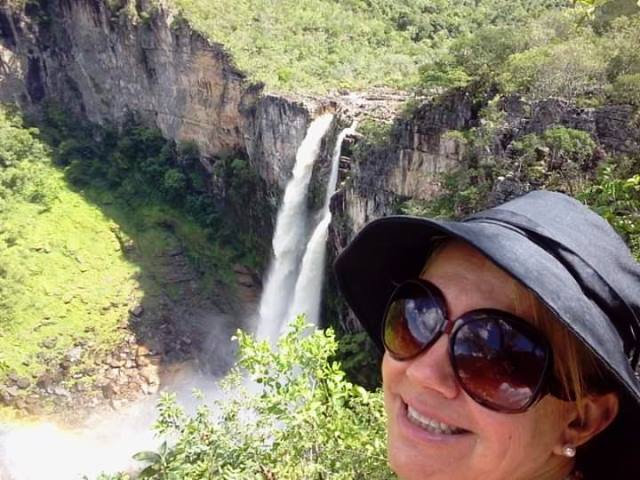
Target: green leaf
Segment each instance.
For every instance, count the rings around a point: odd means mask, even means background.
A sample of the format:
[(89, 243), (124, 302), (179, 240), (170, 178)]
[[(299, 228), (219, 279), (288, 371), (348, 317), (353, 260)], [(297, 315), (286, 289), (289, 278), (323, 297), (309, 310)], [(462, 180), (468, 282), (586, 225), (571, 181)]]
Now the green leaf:
[(139, 452), (133, 455), (133, 459), (138, 461), (147, 462), (154, 464), (158, 463), (162, 461), (162, 457), (160, 454), (150, 451), (142, 451), (144, 452)]

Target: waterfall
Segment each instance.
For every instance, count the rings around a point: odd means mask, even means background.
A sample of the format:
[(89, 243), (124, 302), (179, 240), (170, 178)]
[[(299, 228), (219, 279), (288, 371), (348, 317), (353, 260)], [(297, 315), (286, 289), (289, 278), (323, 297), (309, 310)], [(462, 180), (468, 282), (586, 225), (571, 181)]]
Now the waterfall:
[(319, 314), (323, 281), (328, 230), (332, 216), (330, 210), (330, 201), (336, 189), (338, 176), (340, 155), (342, 144), (346, 136), (355, 132), (355, 124), (341, 131), (338, 137), (333, 151), (330, 176), (327, 184), (324, 204), (320, 216), (320, 221), (316, 226), (307, 245), (302, 262), (300, 273), (295, 286), (293, 301), (286, 318), (291, 319), (297, 315), (304, 313), (308, 321), (316, 325), (319, 323)]
[(326, 114), (319, 117), (312, 122), (303, 141), (298, 149), (292, 177), (285, 190), (283, 201), (277, 216), (276, 226), (272, 244), (274, 254), (260, 302), (257, 337), (275, 342), (281, 329), (281, 325), (286, 322), (286, 317), (292, 298), (304, 250), (308, 237), (307, 196), (314, 163), (318, 155), (322, 138), (328, 130), (333, 119), (333, 114)]

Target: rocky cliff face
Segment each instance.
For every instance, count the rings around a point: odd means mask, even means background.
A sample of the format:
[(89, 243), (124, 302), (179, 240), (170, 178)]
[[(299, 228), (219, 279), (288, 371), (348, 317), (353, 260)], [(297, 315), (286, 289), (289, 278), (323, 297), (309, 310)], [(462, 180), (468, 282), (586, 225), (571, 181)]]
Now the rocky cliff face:
[[(438, 100), (425, 103), (408, 118), (398, 118), (393, 124), (390, 133), (381, 146), (375, 147), (376, 138), (368, 138), (375, 145), (364, 154), (357, 155), (358, 161), (350, 161), (348, 172), (343, 172), (343, 186), (333, 200), (333, 211), (339, 214), (340, 224), (334, 226), (332, 237), (334, 251), (340, 251), (355, 233), (368, 221), (396, 212), (398, 203), (410, 199), (428, 200), (438, 193), (438, 179), (440, 174), (461, 165), (464, 160), (464, 144), (448, 133), (481, 126), (480, 110), (487, 105), (487, 100), (474, 100), (468, 92), (458, 91)], [(504, 119), (502, 126), (496, 130), (492, 143), (492, 155), (508, 159), (513, 142), (525, 135), (533, 133), (540, 134), (550, 127), (561, 126), (588, 132), (599, 146), (598, 155), (603, 156), (611, 154), (632, 154), (640, 149), (640, 128), (634, 108), (628, 105), (606, 105), (596, 108), (581, 108), (558, 99), (527, 103), (519, 97), (503, 99), (497, 107)]]
[[(195, 141), (204, 157), (203, 161), (209, 169), (217, 156), (233, 152), (245, 153), (271, 192), (266, 200), (273, 204), (289, 178), (296, 152), (311, 119), (321, 110), (331, 109), (339, 112), (337, 126), (345, 126), (368, 109), (389, 116), (402, 99), (388, 94), (327, 99), (264, 95), (260, 86), (250, 84), (221, 47), (205, 39), (167, 9), (138, 11), (131, 1), (112, 8), (102, 0), (42, 0), (38, 3), (30, 3), (20, 13), (3, 6), (0, 12), (0, 101), (16, 102), (27, 108), (36, 108), (51, 99), (93, 122), (118, 124), (131, 114), (160, 128), (168, 139)], [(441, 107), (437, 110), (422, 109), (415, 118), (399, 122), (395, 127), (396, 142), (370, 162), (354, 163), (340, 197), (341, 209), (349, 220), (349, 235), (370, 219), (391, 212), (395, 197), (427, 197), (435, 191), (434, 174), (456, 163), (460, 154), (456, 143), (441, 139), (439, 132), (465, 126), (471, 114), (468, 100), (462, 108)], [(327, 174), (331, 147), (327, 146), (316, 175), (316, 184), (322, 184)]]
[[(382, 142), (380, 146), (370, 149), (359, 162), (352, 163), (339, 197), (334, 200), (334, 208), (347, 219), (352, 231), (357, 231), (370, 220), (393, 212), (399, 201), (410, 198), (428, 199), (438, 192), (438, 175), (460, 164), (463, 152), (461, 145), (454, 139), (445, 135), (448, 130), (461, 130), (471, 127), (478, 118), (470, 95), (461, 93), (448, 97), (441, 103), (426, 103), (407, 118), (398, 118), (391, 126), (387, 138), (371, 139)], [(339, 249), (345, 245), (340, 242), (335, 246)]]
[(47, 100), (53, 100), (92, 122), (120, 124), (130, 114), (159, 128), (168, 139), (195, 141), (205, 159), (233, 152), (247, 153), (256, 169), (269, 185), (282, 188), (293, 165), (296, 149), (319, 102), (266, 95), (262, 95), (261, 87), (249, 83), (220, 45), (211, 42), (195, 32), (169, 9), (148, 7), (138, 12), (135, 2), (126, 2), (116, 8), (101, 0), (41, 0), (39, 4), (29, 2), (23, 11), (17, 12), (4, 5), (0, 10), (0, 101), (20, 103), (25, 109), (37, 107)]

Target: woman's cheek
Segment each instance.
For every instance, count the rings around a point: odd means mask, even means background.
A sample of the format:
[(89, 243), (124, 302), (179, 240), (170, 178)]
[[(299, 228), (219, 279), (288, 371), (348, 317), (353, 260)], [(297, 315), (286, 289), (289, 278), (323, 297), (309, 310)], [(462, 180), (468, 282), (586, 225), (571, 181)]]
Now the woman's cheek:
[(402, 381), (407, 364), (407, 362), (403, 362), (397, 361), (392, 358), (386, 352), (383, 357), (382, 366), (382, 371), (383, 389), (385, 397), (385, 404), (389, 396), (397, 393)]

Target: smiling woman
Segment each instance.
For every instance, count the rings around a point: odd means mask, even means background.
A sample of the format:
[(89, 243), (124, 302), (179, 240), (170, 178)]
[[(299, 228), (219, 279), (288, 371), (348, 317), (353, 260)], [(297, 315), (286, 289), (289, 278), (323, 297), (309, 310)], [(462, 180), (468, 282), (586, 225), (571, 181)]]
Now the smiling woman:
[[(520, 415), (505, 415), (499, 410), (521, 410), (536, 397), (548, 350), (543, 340), (535, 338), (525, 324), (516, 323), (517, 317), (535, 325), (536, 309), (533, 303), (519, 305), (515, 300), (526, 295), (527, 290), (472, 247), (460, 241), (450, 241), (432, 260), (422, 276), (442, 292), (441, 300), (451, 318), (459, 318), (463, 324), (447, 339), (441, 335), (426, 352), (405, 360), (394, 359), (397, 353), (389, 348), (383, 364), (384, 392), (389, 417), (390, 461), (401, 478), (466, 478), (465, 474), (475, 472), (471, 478), (564, 478), (572, 469), (572, 460), (563, 455), (558, 438), (571, 438), (571, 445), (577, 445), (604, 428), (617, 412), (617, 397), (613, 395), (598, 397), (597, 412), (581, 422), (580, 430), (564, 431), (579, 416), (576, 404), (560, 400), (550, 395)], [(559, 354), (556, 363), (560, 369), (567, 361)], [(393, 333), (384, 336), (385, 342)], [(560, 353), (568, 351), (558, 347)], [(453, 352), (450, 363), (449, 352)]]
[(584, 478), (637, 478), (640, 467), (627, 448), (640, 426), (640, 385), (632, 369), (637, 365), (640, 331), (640, 267), (607, 223), (572, 198), (548, 192), (535, 192), (457, 223), (408, 217), (391, 217), (373, 222), (360, 233), (335, 263), (339, 282), (349, 304), (375, 341), (386, 349), (382, 368), (389, 437), (389, 462), (403, 480), (514, 480)]

